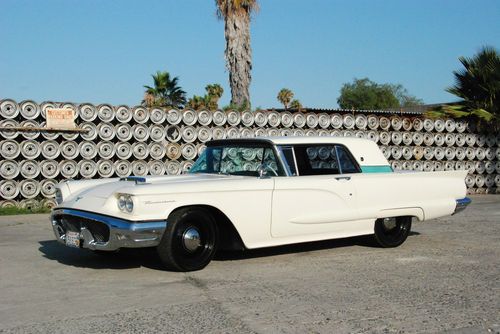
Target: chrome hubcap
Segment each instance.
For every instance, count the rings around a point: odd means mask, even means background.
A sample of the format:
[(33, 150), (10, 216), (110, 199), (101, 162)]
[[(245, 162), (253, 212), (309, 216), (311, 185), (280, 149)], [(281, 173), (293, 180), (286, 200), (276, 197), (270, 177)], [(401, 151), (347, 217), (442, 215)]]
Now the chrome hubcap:
[(193, 227), (189, 227), (183, 234), (183, 239), (182, 237), (183, 245), (184, 247), (187, 251), (192, 252), (196, 251), (201, 245), (200, 235), (198, 230)]
[(384, 218), (383, 223), (386, 230), (391, 230), (395, 228), (396, 226), (396, 218)]

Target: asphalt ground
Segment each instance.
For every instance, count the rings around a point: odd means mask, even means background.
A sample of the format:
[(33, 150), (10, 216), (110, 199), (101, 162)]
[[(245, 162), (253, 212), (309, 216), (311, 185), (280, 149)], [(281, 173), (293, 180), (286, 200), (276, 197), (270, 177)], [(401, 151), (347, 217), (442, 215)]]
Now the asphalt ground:
[(0, 217), (0, 333), (114, 333), (118, 332), (215, 333), (500, 333), (500, 195), (475, 196), (467, 210), (455, 216), (414, 224), (409, 239), (396, 249), (382, 249), (375, 246), (368, 237), (361, 237), (240, 252), (221, 253), (205, 270), (188, 273), (163, 271), (154, 250), (129, 250), (107, 256), (100, 256), (85, 250), (71, 249), (55, 242), (47, 215), (8, 216)]

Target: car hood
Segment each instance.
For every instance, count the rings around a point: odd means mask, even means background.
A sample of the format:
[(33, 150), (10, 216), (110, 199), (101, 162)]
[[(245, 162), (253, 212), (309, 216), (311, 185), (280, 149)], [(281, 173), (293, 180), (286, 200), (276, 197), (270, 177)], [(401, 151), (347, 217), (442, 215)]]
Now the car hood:
[[(166, 210), (169, 203), (176, 202), (179, 196), (189, 194), (188, 198), (193, 198), (192, 194), (201, 194), (205, 200), (209, 199), (214, 192), (221, 192), (225, 193), (260, 188), (272, 189), (273, 182), (271, 179), (263, 180), (265, 184), (257, 181), (257, 177), (210, 174), (188, 174), (176, 176), (151, 176), (138, 178), (90, 180), (64, 182), (58, 186), (67, 189), (63, 202), (57, 207), (89, 211), (133, 220), (142, 219), (156, 219), (161, 210)], [(134, 195), (136, 206), (133, 215), (124, 214), (117, 209), (117, 200), (115, 196), (120, 193)]]
[(118, 178), (102, 180), (76, 181), (68, 182), (68, 187), (73, 198), (76, 196), (80, 197), (89, 196), (97, 198), (108, 198), (114, 194), (120, 192), (137, 194), (143, 192), (142, 189), (154, 185), (161, 188), (168, 189), (175, 185), (176, 187), (192, 183), (196, 183), (206, 181), (219, 181), (231, 179), (242, 179), (238, 176), (211, 174), (186, 174), (184, 175), (158, 176), (134, 177), (120, 179)]

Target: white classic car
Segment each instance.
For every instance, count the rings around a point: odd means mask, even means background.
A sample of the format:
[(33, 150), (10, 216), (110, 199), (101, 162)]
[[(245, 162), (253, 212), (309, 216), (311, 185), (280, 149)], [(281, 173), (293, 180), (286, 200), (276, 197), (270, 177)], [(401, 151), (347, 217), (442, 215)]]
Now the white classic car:
[(175, 176), (155, 176), (73, 181), (65, 181), (59, 184), (56, 191), (58, 206), (52, 211), (51, 220), (56, 239), (65, 245), (99, 251), (113, 251), (123, 247), (156, 247), (160, 257), (167, 268), (183, 271), (200, 270), (209, 263), (217, 249), (249, 249), (320, 240), (372, 234), (381, 247), (394, 247), (403, 243), (409, 234), (413, 217), (422, 221), (453, 214), (464, 209), (471, 202), (466, 196), (465, 177), (468, 171), (410, 172), (393, 172), (389, 164), (375, 143), (365, 139), (330, 137), (277, 137), (269, 138), (215, 140), (209, 143), (188, 174)]

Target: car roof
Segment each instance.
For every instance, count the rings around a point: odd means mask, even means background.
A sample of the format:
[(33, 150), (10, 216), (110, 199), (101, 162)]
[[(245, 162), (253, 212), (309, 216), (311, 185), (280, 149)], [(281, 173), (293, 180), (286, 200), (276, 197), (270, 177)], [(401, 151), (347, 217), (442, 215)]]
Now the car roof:
[(354, 143), (358, 144), (365, 142), (370, 142), (370, 140), (362, 138), (350, 137), (324, 136), (272, 136), (268, 137), (240, 138), (213, 140), (213, 142), (221, 143), (226, 142), (259, 142), (257, 141), (269, 142), (276, 145), (286, 145), (309, 144), (342, 144), (347, 146)]
[(323, 136), (279, 136), (275, 137), (263, 137), (277, 145), (296, 144), (313, 144), (317, 143), (324, 144), (322, 143), (338, 144), (342, 144), (346, 145), (350, 143), (357, 143), (369, 141), (369, 140), (361, 138), (351, 137), (324, 136)]
[(284, 136), (282, 137), (265, 137), (228, 139), (214, 140), (208, 143), (208, 145), (221, 145), (232, 143), (257, 143), (259, 142), (277, 145), (292, 145), (315, 144), (338, 144), (346, 146), (350, 151), (360, 166), (385, 166), (390, 165), (382, 153), (375, 142), (364, 138), (348, 137), (326, 136)]

